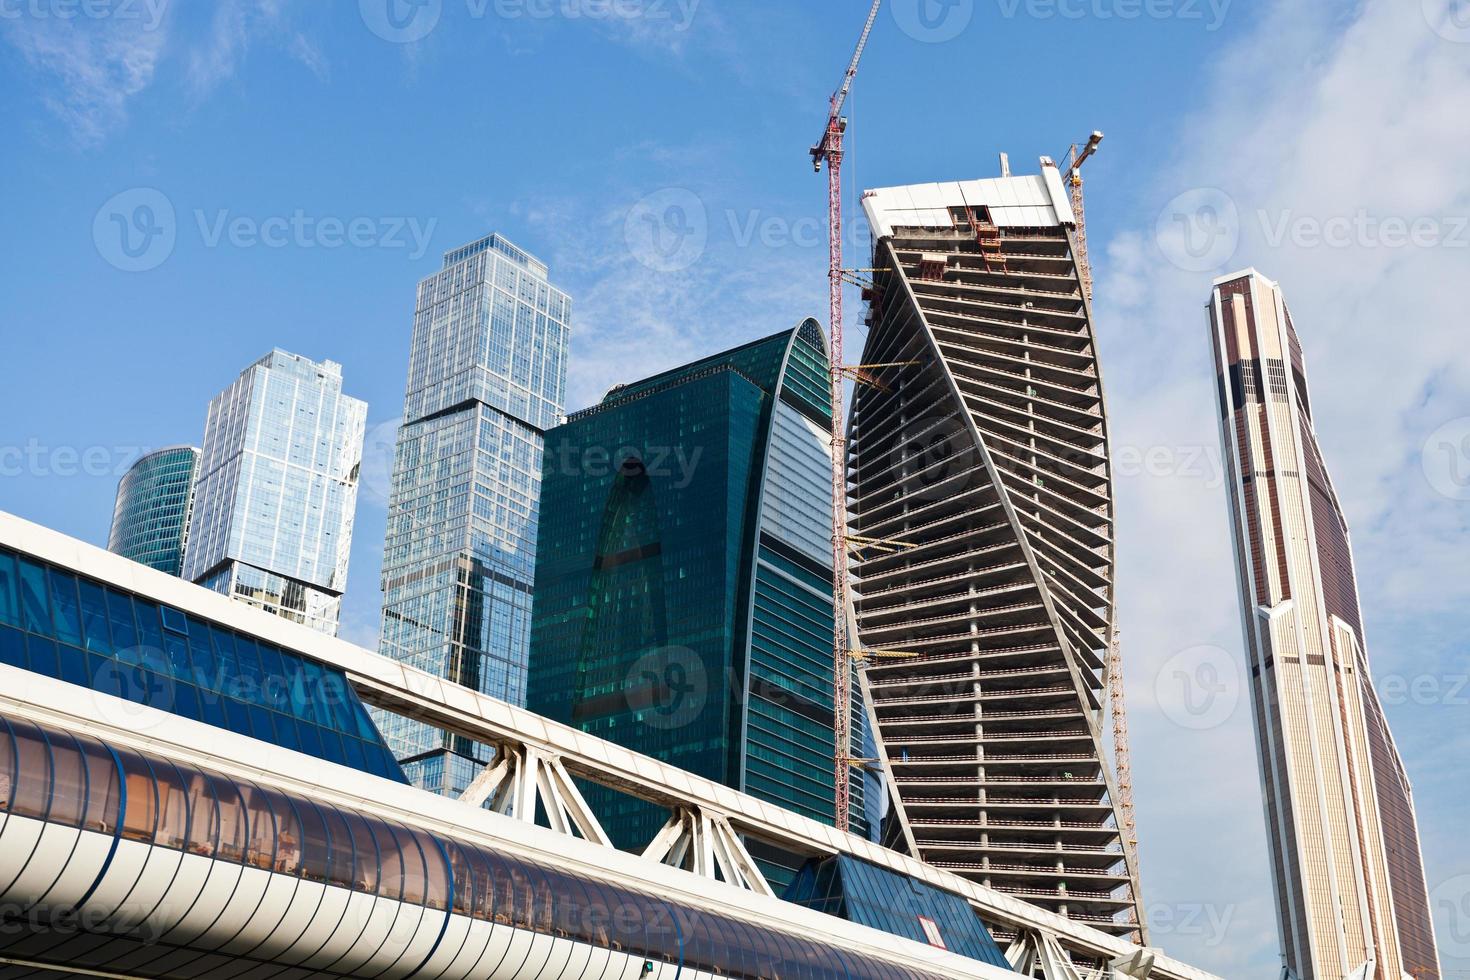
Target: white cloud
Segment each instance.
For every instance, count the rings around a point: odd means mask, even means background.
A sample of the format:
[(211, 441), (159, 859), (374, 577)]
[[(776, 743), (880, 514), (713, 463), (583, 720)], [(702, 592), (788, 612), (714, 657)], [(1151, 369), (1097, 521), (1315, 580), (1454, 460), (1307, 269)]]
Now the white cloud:
[(69, 21), (43, 17), (5, 18), (0, 34), (22, 55), (29, 68), (48, 80), (40, 99), (64, 123), (72, 139), (83, 148), (98, 145), (127, 120), (129, 102), (152, 83), (159, 62), (166, 50), (170, 32), (161, 12), (157, 21), (149, 17), (117, 21)]

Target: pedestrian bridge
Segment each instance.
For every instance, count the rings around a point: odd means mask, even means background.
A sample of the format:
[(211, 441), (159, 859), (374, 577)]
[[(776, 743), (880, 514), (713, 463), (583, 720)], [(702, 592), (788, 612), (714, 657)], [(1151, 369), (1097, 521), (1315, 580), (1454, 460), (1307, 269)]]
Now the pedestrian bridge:
[[(494, 978), (500, 980), (787, 978), (996, 978), (1213, 980), (1209, 975), (1150, 950), (660, 763), (0, 513), (0, 980), (63, 978)], [(363, 702), (407, 714), (497, 748), (495, 760), (457, 801), (407, 786), (364, 721)], [(855, 881), (903, 883), (878, 915), (841, 917), (776, 897), (745, 847), (749, 839), (846, 867)], [(576, 787), (585, 778), (667, 807), (670, 822), (640, 855), (614, 849)]]

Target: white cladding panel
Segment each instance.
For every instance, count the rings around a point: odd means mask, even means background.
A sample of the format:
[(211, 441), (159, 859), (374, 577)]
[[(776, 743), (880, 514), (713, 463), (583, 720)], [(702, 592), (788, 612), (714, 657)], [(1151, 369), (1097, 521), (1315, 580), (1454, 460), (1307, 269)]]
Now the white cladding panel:
[(1052, 227), (1073, 222), (1070, 204), (1055, 166), (1043, 163), (1042, 174), (897, 186), (865, 191), (863, 205), (875, 238), (887, 237), (898, 226), (949, 227), (952, 223), (949, 208), (987, 206), (996, 225), (1004, 227)]

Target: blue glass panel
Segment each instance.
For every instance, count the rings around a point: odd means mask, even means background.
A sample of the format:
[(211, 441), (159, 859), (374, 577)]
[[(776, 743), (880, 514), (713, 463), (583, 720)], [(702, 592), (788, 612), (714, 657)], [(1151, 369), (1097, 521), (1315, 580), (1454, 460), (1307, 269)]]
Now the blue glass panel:
[(258, 739), (275, 743), (277, 738), (271, 720), (271, 713), (259, 705), (248, 703), (247, 708), (250, 720), (249, 734)]
[(246, 706), (239, 701), (232, 698), (223, 698), (222, 702), (227, 726), (231, 730), (241, 734), (249, 735), (251, 731), (248, 712)]
[(83, 578), (79, 583), (83, 632), (86, 649), (94, 653), (103, 654), (111, 654), (113, 649), (108, 622), (108, 616), (105, 593), (101, 586)]
[(192, 676), (194, 681), (201, 689), (216, 690), (219, 676), (213, 653), (210, 628), (205, 623), (190, 616), (188, 642), (193, 671)]
[(166, 667), (170, 675), (182, 681), (192, 680), (192, 671), (189, 655), (187, 639), (179, 635), (169, 632), (163, 637), (166, 660)]
[(142, 669), (132, 664), (114, 662), (120, 696), (135, 703), (146, 703), (148, 695), (147, 686), (147, 677)]
[(294, 750), (300, 750), (301, 744), (296, 720), (288, 715), (275, 712), (272, 719), (276, 733), (276, 742), (283, 747)]
[(235, 653), (239, 666), (241, 680), (234, 695), (248, 702), (264, 703), (263, 680), (260, 662), (255, 643), (250, 638), (240, 634), (235, 634)]
[(152, 669), (166, 672), (168, 668), (163, 651), (163, 635), (157, 606), (135, 597), (133, 601), (135, 615), (138, 627), (140, 662)]
[(60, 641), (77, 645), (82, 644), (81, 617), (75, 576), (51, 567), (49, 573), (53, 618), (55, 630), (54, 635)]
[(47, 636), (52, 636), (52, 625), (45, 572), (42, 566), (22, 558), (19, 563), (20, 569), (19, 584), (22, 626), (29, 632)]
[(322, 747), (322, 757), (329, 761), (340, 764), (344, 763), (345, 756), (342, 744), (343, 740), (341, 736), (329, 729), (321, 729)]
[(230, 693), (233, 688), (237, 686), (237, 680), (240, 675), (240, 667), (235, 654), (235, 638), (231, 631), (218, 627), (213, 627), (210, 632), (215, 660), (219, 678), (218, 689), (223, 693)]
[(16, 626), (20, 625), (20, 613), (18, 601), (15, 558), (11, 553), (0, 551), (0, 623)]
[(200, 720), (200, 714), (198, 690), (194, 685), (183, 682), (175, 682), (173, 690), (173, 713), (195, 720)]
[(301, 751), (319, 758), (322, 754), (321, 730), (315, 725), (308, 723), (303, 723), (298, 726), (301, 742)]
[(107, 593), (107, 603), (113, 646), (118, 655), (131, 662), (138, 662), (139, 658), (134, 651), (138, 641), (133, 609), (130, 597), (108, 588)]
[(0, 662), (24, 669), (28, 669), (24, 634), (15, 629), (0, 625)]
[(224, 700), (221, 696), (214, 692), (206, 690), (200, 690), (198, 695), (200, 704), (200, 721), (218, 728), (230, 728), (225, 711)]
[(59, 677), (59, 666), (55, 641), (32, 635), (27, 638), (29, 669), (35, 672), (40, 673), (53, 677)]
[(184, 613), (165, 605), (161, 607), (163, 628), (181, 634), (188, 635), (188, 621)]
[(67, 644), (63, 644), (58, 647), (60, 663), (60, 678), (69, 683), (89, 688), (93, 685), (88, 665), (85, 652), (79, 648)]
[(114, 661), (96, 654), (89, 654), (87, 658), (93, 689), (101, 693), (116, 696), (122, 696), (121, 679), (118, 667)]
[(289, 711), (289, 682), (282, 665), (278, 648), (266, 642), (258, 641), (256, 645), (261, 664), (263, 687), (263, 703), (278, 711)]

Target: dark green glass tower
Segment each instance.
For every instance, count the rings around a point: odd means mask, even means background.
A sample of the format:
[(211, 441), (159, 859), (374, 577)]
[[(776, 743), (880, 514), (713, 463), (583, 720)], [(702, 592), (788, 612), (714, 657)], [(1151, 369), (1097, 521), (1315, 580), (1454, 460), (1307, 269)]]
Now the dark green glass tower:
[[(636, 383), (616, 387), (598, 404), (546, 433), (527, 706), (535, 711), (826, 823), (833, 821), (833, 749), (830, 428), (825, 337), (810, 318), (792, 329)], [(591, 789), (589, 799), (619, 846), (641, 847), (656, 833), (667, 814)]]

